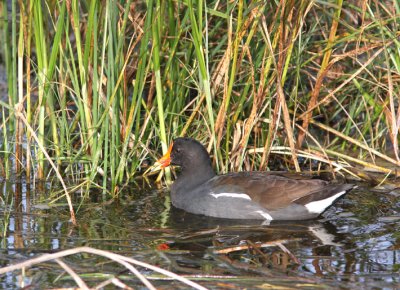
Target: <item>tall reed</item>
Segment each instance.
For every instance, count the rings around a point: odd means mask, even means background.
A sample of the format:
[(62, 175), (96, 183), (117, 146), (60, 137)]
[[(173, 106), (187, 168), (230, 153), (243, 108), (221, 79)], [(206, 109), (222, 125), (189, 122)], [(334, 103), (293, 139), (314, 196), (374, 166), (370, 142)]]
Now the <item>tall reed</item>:
[[(3, 174), (9, 177), (14, 170), (25, 172), (29, 181), (47, 178), (55, 170), (70, 184), (82, 182), (86, 189), (98, 185), (105, 193), (118, 194), (121, 185), (141, 171), (143, 167), (164, 152), (173, 138), (182, 135), (194, 137), (207, 144), (219, 172), (287, 167), (291, 170), (318, 169), (326, 163), (327, 168), (353, 166), (369, 164), (375, 170), (382, 159), (389, 162), (383, 171), (387, 172), (400, 165), (398, 144), (400, 121), (399, 93), (400, 47), (398, 39), (399, 7), (395, 1), (382, 3), (370, 0), (363, 0), (358, 8), (349, 2), (338, 0), (334, 3), (279, 1), (206, 1), (202, 0), (168, 1), (153, 0), (143, 1), (14, 1), (9, 8), (4, 1), (1, 6), (3, 43), (1, 55), (7, 71), (8, 99), (2, 98), (2, 145)], [(26, 120), (32, 131), (20, 120)]]

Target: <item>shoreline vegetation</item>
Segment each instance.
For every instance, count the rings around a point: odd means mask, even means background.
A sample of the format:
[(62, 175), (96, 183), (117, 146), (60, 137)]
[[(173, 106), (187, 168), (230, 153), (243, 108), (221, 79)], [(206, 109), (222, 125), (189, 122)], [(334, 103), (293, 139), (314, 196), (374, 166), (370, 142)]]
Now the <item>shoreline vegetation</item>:
[(0, 98), (1, 110), (0, 176), (7, 179), (20, 176), (30, 182), (56, 176), (63, 187), (66, 197), (76, 189), (102, 188), (103, 193), (115, 196), (123, 184), (144, 172), (150, 163), (167, 150), (172, 138), (189, 135), (207, 145), (218, 172), (249, 170), (280, 170), (322, 172), (336, 172), (377, 184), (399, 175), (400, 81), (400, 7), (396, 1), (337, 1), (333, 2), (307, 1), (208, 1), (196, 0), (174, 1), (14, 1), (0, 2), (0, 27), (2, 38), (0, 61), (6, 68), (8, 93)]

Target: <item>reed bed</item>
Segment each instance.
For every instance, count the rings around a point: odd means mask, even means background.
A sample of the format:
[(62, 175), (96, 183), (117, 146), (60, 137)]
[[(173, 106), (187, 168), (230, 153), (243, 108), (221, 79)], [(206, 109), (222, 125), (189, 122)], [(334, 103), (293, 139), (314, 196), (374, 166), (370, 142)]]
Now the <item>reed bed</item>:
[(81, 184), (86, 191), (94, 186), (102, 188), (104, 194), (116, 195), (124, 183), (141, 174), (146, 166), (166, 151), (171, 140), (178, 136), (191, 136), (208, 145), (218, 172), (274, 169), (346, 172), (363, 179), (371, 171), (393, 176), (399, 176), (400, 80), (400, 8), (397, 1), (243, 1), (166, 0), (128, 1), (13, 1), (0, 2), (0, 13), (2, 41), (0, 62), (6, 69), (8, 94), (0, 99), (1, 109), (0, 175), (10, 179), (16, 174), (30, 182), (57, 177), (64, 186), (66, 197), (71, 193), (68, 184)]

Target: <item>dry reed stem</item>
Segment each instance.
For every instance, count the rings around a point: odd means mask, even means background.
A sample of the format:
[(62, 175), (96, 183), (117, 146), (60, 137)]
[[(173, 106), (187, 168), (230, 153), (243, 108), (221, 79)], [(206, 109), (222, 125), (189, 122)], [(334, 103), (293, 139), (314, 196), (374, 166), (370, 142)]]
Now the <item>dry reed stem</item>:
[(205, 99), (206, 95), (204, 94), (202, 94), (202, 95), (195, 108), (194, 108), (192, 113), (189, 118), (186, 122), (185, 125), (180, 134), (180, 138), (181, 137), (185, 136), (186, 132), (190, 126), (198, 112), (199, 112), (201, 106)]
[[(218, 254), (228, 254), (234, 252), (245, 250), (246, 250), (253, 247), (262, 248), (273, 247), (281, 245), (282, 243), (286, 243), (289, 242), (288, 240), (276, 240), (276, 241), (261, 243), (260, 244), (254, 243), (251, 245), (240, 245), (222, 249), (217, 250), (213, 250), (213, 253)], [(299, 240), (301, 239), (291, 239), (290, 242)]]
[(130, 290), (134, 290), (134, 288), (132, 288), (127, 285), (118, 279), (114, 277), (113, 277), (95, 286), (93, 289), (105, 289), (103, 288), (110, 284), (113, 284), (118, 287), (123, 289)]
[(79, 288), (84, 290), (88, 290), (90, 289), (87, 285), (79, 276), (76, 272), (60, 259), (55, 259), (56, 262), (72, 277), (75, 281)]
[(269, 156), (271, 151), (272, 141), (275, 140), (275, 137), (277, 133), (278, 128), (277, 123), (280, 118), (281, 111), (280, 108), (279, 101), (277, 98), (272, 116), (272, 118), (270, 124), (266, 141), (264, 145), (260, 165), (260, 170), (265, 170), (268, 166)]
[[(279, 46), (278, 63), (275, 65), (277, 69), (277, 79), (276, 77), (277, 94), (279, 98), (282, 109), (284, 125), (286, 131), (287, 137), (292, 154), (292, 158), (296, 171), (299, 172), (301, 171), (296, 154), (296, 146), (294, 134), (292, 126), (292, 121), (290, 117), (288, 108), (283, 89), (282, 79), (283, 73), (284, 58), (286, 55), (287, 47), (283, 47), (285, 39), (285, 22), (281, 20), (279, 28), (279, 35), (280, 37)], [(281, 0), (282, 5), (281, 14), (281, 19), (284, 19), (285, 6), (286, 2), (283, 0)], [(271, 50), (272, 48), (272, 44), (268, 41)], [(273, 58), (274, 64), (276, 60)], [(267, 36), (268, 40), (269, 40), (269, 36)]]
[[(395, 105), (393, 87), (392, 73), (391, 73), (389, 64), (388, 55), (388, 48), (383, 51), (385, 52), (386, 62), (388, 63), (387, 68), (388, 89), (390, 109), (384, 110), (387, 119), (389, 131), (389, 135), (391, 139), (393, 145), (393, 149), (396, 159), (396, 160), (400, 162), (399, 155), (398, 140), (398, 136), (400, 124), (400, 107), (398, 108), (397, 113), (397, 119), (396, 121), (395, 109)], [(376, 14), (379, 21), (380, 26), (383, 26), (378, 3), (376, 0), (374, 0), (377, 10)], [(388, 44), (383, 38), (383, 44), (384, 48), (387, 48)], [(382, 7), (384, 10), (385, 8), (383, 5)]]
[(342, 159), (350, 161), (363, 166), (367, 168), (370, 168), (382, 173), (389, 174), (393, 174), (397, 176), (400, 176), (400, 174), (395, 172), (394, 170), (388, 169), (374, 164), (369, 162), (363, 161), (363, 160), (352, 157), (347, 154), (343, 154), (332, 150), (326, 149), (324, 150), (331, 155), (342, 158)]
[(368, 151), (385, 160), (397, 166), (400, 166), (400, 162), (382, 153), (381, 153), (377, 150), (366, 145), (355, 139), (343, 134), (340, 132), (330, 127), (318, 122), (311, 120), (311, 123), (329, 132), (334, 134), (339, 137), (351, 143)]
[[(244, 130), (241, 139), (239, 148), (240, 152), (236, 161), (236, 166), (238, 166), (243, 152), (244, 152), (251, 132), (257, 122), (258, 118), (259, 110), (263, 101), (263, 98), (265, 95), (263, 87), (264, 87), (264, 82), (261, 83), (258, 92), (256, 92), (255, 87), (255, 79), (254, 70), (251, 70), (252, 92), (253, 98), (253, 102), (250, 114), (246, 121), (244, 124)], [(261, 73), (260, 79), (264, 79), (264, 75), (265, 55), (264, 55), (262, 64)], [(253, 63), (249, 50), (245, 47), (251, 67), (253, 67)]]
[[(299, 149), (302, 145), (305, 137), (305, 133), (308, 129), (309, 123), (312, 116), (312, 110), (309, 110), (310, 108), (314, 107), (317, 102), (318, 97), (320, 93), (321, 88), (326, 75), (329, 71), (330, 66), (329, 64), (329, 60), (331, 56), (332, 50), (332, 46), (335, 41), (337, 28), (338, 26), (338, 22), (337, 18), (333, 17), (332, 22), (331, 28), (328, 40), (326, 46), (326, 48), (319, 71), (317, 75), (317, 79), (309, 101), (308, 106), (308, 111), (303, 118), (303, 123), (302, 128), (305, 129), (300, 131), (298, 136), (297, 143)], [(341, 2), (340, 5), (337, 9), (336, 13), (338, 13), (337, 17), (340, 17), (341, 6)]]
[(22, 269), (26, 267), (30, 267), (34, 265), (67, 256), (82, 253), (87, 253), (102, 256), (112, 260), (124, 266), (137, 276), (141, 281), (145, 285), (150, 289), (155, 289), (149, 281), (139, 272), (131, 264), (146, 268), (179, 281), (183, 283), (196, 289), (202, 290), (206, 290), (208, 289), (186, 278), (180, 276), (174, 273), (141, 261), (110, 252), (89, 247), (79, 247), (71, 249), (65, 250), (55, 253), (49, 254), (45, 254), (38, 257), (27, 260), (26, 261), (11, 265), (6, 267), (0, 268), (0, 275), (8, 272)]
[(324, 156), (328, 162), (328, 164), (332, 172), (334, 172), (332, 165), (332, 162), (331, 162), (329, 157), (326, 151), (318, 141), (318, 140), (313, 137), (315, 136), (311, 136), (313, 135), (308, 132), (310, 131), (306, 131), (299, 125), (296, 124), (296, 127), (301, 131), (303, 131), (304, 130), (304, 132), (317, 146)]
[[(348, 169), (338, 162), (323, 158), (320, 154), (319, 148), (310, 147), (310, 149), (304, 150), (297, 150), (298, 157), (302, 157), (325, 163), (336, 168), (334, 171), (338, 171), (342, 170), (355, 177), (358, 179), (363, 179), (363, 176), (357, 175), (349, 169), (351, 169), (349, 164), (345, 165), (350, 167)], [(326, 153), (363, 166), (385, 174), (391, 174), (395, 176), (400, 176), (400, 172), (373, 164), (354, 157), (331, 150), (327, 149), (324, 149), (325, 154)], [(285, 155), (291, 155), (290, 148), (285, 146), (272, 146), (271, 149), (271, 153)], [(247, 152), (250, 154), (259, 153), (263, 153), (263, 148), (256, 148), (254, 149), (249, 149)]]
[(252, 242), (251, 240), (246, 240), (246, 244), (249, 245), (249, 250), (251, 250), (255, 252), (255, 253), (261, 257), (266, 260), (268, 260), (268, 258), (267, 254), (262, 251), (261, 250), (259, 247), (258, 248), (256, 242)]
[[(270, 39), (269, 32), (266, 23), (265, 16), (263, 16), (262, 22), (262, 26), (267, 42), (267, 46), (269, 50), (274, 64), (278, 71), (278, 74), (276, 78), (277, 95), (278, 95), (277, 101), (282, 110), (283, 114), (284, 125), (286, 132), (290, 148), (291, 148), (292, 156), (293, 163), (297, 172), (300, 172), (300, 167), (297, 158), (296, 154), (294, 137), (293, 132), (291, 125), (291, 121), (288, 110), (280, 78), (281, 76), (281, 70), (279, 70), (279, 67), (282, 67), (281, 61), (282, 57), (279, 57), (278, 64), (277, 66), (274, 56), (273, 58), (273, 50), (272, 45)], [(281, 50), (280, 53), (284, 53)]]
[[(360, 178), (344, 166), (351, 166), (348, 164), (342, 164), (338, 162), (333, 161), (329, 159), (324, 159), (326, 158), (322, 157), (319, 151), (311, 150), (302, 150), (296, 149), (297, 156), (317, 161), (323, 162), (335, 167), (334, 172), (337, 172), (341, 170), (346, 172), (356, 178)], [(292, 154), (290, 148), (286, 146), (271, 146), (270, 150), (270, 154), (271, 153), (283, 155), (290, 155)], [(264, 148), (254, 148), (246, 150), (250, 154), (260, 153), (263, 153)], [(327, 152), (326, 148), (325, 151)]]
[(22, 106), (22, 104), (18, 103), (16, 110), (15, 108), (15, 113), (16, 117), (20, 119), (25, 125), (28, 131), (31, 132), (32, 136), (35, 140), (37, 143), (39, 147), (54, 170), (58, 179), (59, 179), (65, 193), (69, 207), (71, 219), (71, 222), (75, 225), (77, 224), (74, 210), (72, 205), (72, 201), (66, 186), (60, 173), (49, 155), (46, 150), (41, 143), (35, 132), (30, 125), (26, 119), (22, 111), (23, 110), (18, 109), (18, 107)]
[[(217, 70), (214, 74), (216, 80), (220, 82), (224, 75), (224, 90), (223, 99), (221, 103), (222, 107), (219, 111), (217, 116), (215, 130), (217, 134), (217, 145), (218, 147), (222, 138), (223, 128), (224, 127), (227, 115), (226, 113), (228, 106), (226, 101), (228, 97), (232, 94), (232, 91), (229, 91), (229, 82), (232, 82), (235, 77), (238, 70), (242, 61), (241, 57), (234, 59), (234, 63), (232, 64), (230, 80), (228, 76), (230, 66), (229, 65), (229, 61), (232, 57), (232, 53), (239, 50), (239, 45), (251, 25), (258, 14), (259, 8), (260, 7), (256, 6), (251, 11), (248, 18), (244, 22), (241, 27), (238, 27), (234, 40), (232, 45), (232, 23), (230, 23), (228, 30), (228, 45), (223, 57), (219, 65)], [(241, 50), (241, 55), (245, 53), (246, 49), (246, 46), (243, 46)]]
[[(368, 59), (368, 61), (363, 64), (359, 69), (348, 78), (340, 85), (332, 91), (322, 99), (314, 105), (301, 114), (297, 119), (303, 119), (307, 113), (308, 114), (311, 111), (320, 106), (321, 104), (328, 103), (330, 98), (356, 77), (358, 75), (384, 50), (384, 48), (380, 48), (379, 50), (374, 53), (372, 57)], [(348, 56), (353, 56), (355, 52), (356, 51), (352, 51), (350, 52), (336, 57), (331, 60), (330, 65), (331, 66), (338, 61)], [(369, 47), (368, 46), (368, 50), (375, 48), (382, 45), (374, 45)], [(367, 50), (363, 50), (362, 53), (363, 53)], [(312, 118), (310, 121), (311, 122)]]
[(294, 262), (299, 265), (301, 264), (300, 260), (292, 253), (291, 253), (289, 249), (288, 249), (280, 242), (278, 242), (277, 245), (282, 251), (289, 255)]

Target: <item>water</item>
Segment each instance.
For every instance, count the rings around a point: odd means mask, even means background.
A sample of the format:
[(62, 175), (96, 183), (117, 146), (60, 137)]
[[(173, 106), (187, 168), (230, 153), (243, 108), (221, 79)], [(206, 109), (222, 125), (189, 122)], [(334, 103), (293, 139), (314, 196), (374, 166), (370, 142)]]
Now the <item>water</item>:
[[(48, 198), (38, 198), (44, 194), (31, 191), (25, 184), (1, 183), (1, 239), (0, 262), (1, 267), (43, 254), (81, 246), (87, 246), (110, 251), (150, 263), (188, 277), (211, 289), (231, 289), (254, 288), (267, 289), (271, 287), (316, 289), (400, 289), (400, 191), (374, 191), (366, 186), (360, 186), (340, 200), (318, 220), (298, 222), (284, 222), (261, 225), (257, 222), (221, 220), (192, 215), (170, 207), (168, 191), (152, 189), (143, 190), (132, 188), (122, 193), (119, 200), (103, 201), (101, 195), (93, 192), (93, 199), (82, 204), (77, 213), (79, 226), (75, 227), (69, 222), (68, 209), (62, 198), (49, 205), (50, 195), (56, 192), (48, 188), (44, 190)], [(27, 268), (25, 272), (15, 271), (0, 276), (0, 289), (11, 289), (29, 285), (31, 289), (77, 286), (55, 262), (47, 262)], [(92, 287), (114, 275), (131, 287), (144, 288), (137, 279), (122, 267), (104, 258), (86, 254), (79, 254), (62, 259)], [(150, 276), (155, 286), (162, 289), (188, 289), (184, 284), (163, 279), (146, 269), (140, 271)], [(75, 205), (81, 200), (78, 193), (75, 197)], [(107, 289), (115, 289), (114, 285)]]

